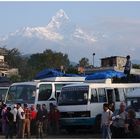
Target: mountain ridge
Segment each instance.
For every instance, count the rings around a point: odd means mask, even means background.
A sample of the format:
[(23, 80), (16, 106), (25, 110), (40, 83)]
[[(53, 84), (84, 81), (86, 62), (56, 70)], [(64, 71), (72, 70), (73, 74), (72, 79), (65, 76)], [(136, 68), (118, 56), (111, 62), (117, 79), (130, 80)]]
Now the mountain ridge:
[[(34, 53), (41, 52), (47, 49), (51, 49), (54, 51), (60, 51), (64, 53), (69, 54), (68, 55), (72, 61), (77, 61), (83, 56), (87, 57), (90, 50), (89, 50), (91, 45), (95, 43), (97, 39), (91, 30), (90, 32), (77, 25), (72, 23), (70, 19), (62, 8), (56, 12), (56, 13), (51, 19), (49, 23), (45, 26), (41, 27), (42, 26), (32, 27), (25, 27), (18, 29), (14, 32), (10, 33), (4, 37), (0, 37), (0, 44), (1, 46), (5, 46), (5, 44), (8, 49), (14, 48), (18, 48), (22, 53), (26, 54), (27, 52), (30, 53)], [(85, 49), (88, 51), (86, 55), (85, 53)], [(77, 56), (77, 52), (79, 52), (78, 54)]]

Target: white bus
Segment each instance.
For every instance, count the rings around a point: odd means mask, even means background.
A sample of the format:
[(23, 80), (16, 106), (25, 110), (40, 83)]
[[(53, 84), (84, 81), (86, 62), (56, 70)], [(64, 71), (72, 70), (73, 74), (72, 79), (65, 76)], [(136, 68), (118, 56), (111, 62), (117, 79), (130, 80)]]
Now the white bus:
[(24, 82), (14, 83), (10, 86), (6, 96), (5, 103), (9, 106), (13, 105), (17, 103), (21, 103), (22, 104), (26, 103), (30, 105), (35, 104), (33, 105), (40, 104), (46, 104), (49, 110), (49, 105), (51, 102), (55, 104), (57, 103), (57, 99), (60, 93), (62, 87), (66, 85), (76, 83), (83, 82), (85, 79), (85, 77), (51, 77), (53, 78), (48, 78), (41, 81), (40, 80), (29, 82)]
[(58, 109), (60, 110), (61, 116), (60, 122), (61, 126), (69, 131), (73, 130), (78, 127), (78, 128), (87, 127), (92, 127), (98, 129), (100, 126), (100, 120), (101, 114), (103, 110), (103, 103), (107, 102), (109, 103), (114, 102), (115, 104), (115, 108), (118, 109), (119, 107), (120, 102), (125, 100), (125, 95), (126, 97), (127, 93), (132, 91), (136, 88), (140, 88), (140, 83), (138, 84), (130, 84), (132, 83), (126, 84), (115, 84), (110, 82), (104, 83), (84, 83), (71, 85), (65, 86), (62, 88), (58, 101)]

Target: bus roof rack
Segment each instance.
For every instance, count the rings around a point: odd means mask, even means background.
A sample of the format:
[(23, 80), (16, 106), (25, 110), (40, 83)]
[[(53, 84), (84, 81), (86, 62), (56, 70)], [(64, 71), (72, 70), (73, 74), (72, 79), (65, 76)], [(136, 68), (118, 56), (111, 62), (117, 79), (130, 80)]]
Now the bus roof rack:
[(84, 81), (87, 83), (102, 83), (111, 84), (112, 83), (112, 79), (110, 78), (106, 78), (108, 79), (102, 79), (92, 80), (88, 80)]
[(78, 76), (76, 77), (77, 76), (71, 77), (62, 77), (64, 76), (60, 77), (59, 76), (57, 77), (51, 77), (38, 80), (34, 80), (34, 81), (43, 82), (81, 82), (85, 81), (85, 77)]

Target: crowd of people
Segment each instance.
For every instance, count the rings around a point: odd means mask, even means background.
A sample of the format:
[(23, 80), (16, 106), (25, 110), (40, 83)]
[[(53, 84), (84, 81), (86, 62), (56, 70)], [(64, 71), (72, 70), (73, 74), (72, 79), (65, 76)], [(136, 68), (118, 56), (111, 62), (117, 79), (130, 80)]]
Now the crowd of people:
[[(0, 126), (2, 126), (1, 130), (3, 135), (5, 135), (5, 138), (13, 138), (14, 135), (17, 138), (31, 138), (31, 134), (32, 135), (36, 136), (36, 138), (44, 138), (49, 134), (59, 134), (60, 128), (59, 124), (60, 114), (59, 109), (58, 111), (57, 106), (52, 103), (50, 103), (48, 112), (47, 108), (45, 104), (39, 105), (41, 104), (37, 104), (36, 107), (33, 105), (30, 107), (26, 104), (21, 105), (21, 103), (18, 103), (13, 106), (13, 108), (5, 106), (7, 105), (5, 104), (1, 105), (0, 109), (1, 113), (1, 124)], [(136, 127), (136, 114), (134, 110), (130, 109), (126, 112), (126, 105), (123, 101), (122, 103), (121, 101), (119, 110), (115, 110), (113, 106), (113, 102), (110, 106), (108, 103), (104, 103), (103, 106), (103, 111), (101, 117), (101, 126), (102, 138), (106, 139), (111, 139), (111, 138), (115, 139), (122, 138), (136, 138), (136, 131), (135, 133)]]
[(103, 106), (103, 110), (101, 118), (101, 126), (102, 138), (107, 139), (111, 139), (111, 138), (115, 139), (130, 138), (137, 138), (137, 134), (139, 134), (135, 131), (137, 131), (137, 123), (136, 114), (134, 110), (132, 109), (128, 109), (130, 110), (126, 111), (126, 106), (125, 102), (122, 102), (121, 101), (119, 110), (113, 110), (113, 112), (108, 104), (109, 103), (104, 103)]
[(49, 106), (50, 108), (48, 112), (47, 108), (45, 104), (39, 105), (41, 104), (37, 104), (37, 106), (31, 105), (31, 107), (28, 107), (28, 104), (24, 104), (18, 103), (14, 105), (13, 108), (9, 107), (6, 106), (6, 104), (2, 104), (0, 108), (1, 122), (1, 130), (3, 135), (5, 135), (5, 138), (13, 138), (14, 135), (17, 138), (31, 138), (31, 135), (35, 135), (37, 139), (38, 138), (42, 138), (49, 134), (58, 134), (59, 132), (59, 122), (60, 114), (58, 108), (57, 110), (57, 106), (52, 103), (51, 102)]

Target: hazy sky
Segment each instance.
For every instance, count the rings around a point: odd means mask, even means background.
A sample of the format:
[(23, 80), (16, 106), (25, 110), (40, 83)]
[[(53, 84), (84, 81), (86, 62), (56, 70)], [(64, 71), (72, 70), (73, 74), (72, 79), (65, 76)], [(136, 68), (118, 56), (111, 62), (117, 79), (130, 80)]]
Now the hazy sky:
[(47, 1), (41, 2), (38, 1), (34, 2), (33, 1), (29, 2), (28, 1), (22, 2), (17, 1), (15, 2), (4, 2), (0, 1), (0, 35), (5, 35), (10, 32), (14, 32), (15, 30), (25, 26), (33, 26), (31, 27), (39, 26), (43, 26), (47, 25), (51, 18), (59, 9), (63, 9), (70, 18), (73, 23), (82, 25), (86, 27), (94, 26), (98, 23), (99, 19), (112, 18), (125, 18), (133, 20), (140, 19), (140, 2), (118, 2), (110, 2), (100, 2), (92, 1), (88, 2), (84, 1), (72, 2), (74, 1), (68, 2), (64, 1), (60, 2), (59, 1), (55, 2), (55, 1), (51, 2)]
[[(73, 2), (75, 1), (68, 2), (64, 1), (45, 1), (41, 2), (37, 1), (30, 1), (32, 2), (26, 1), (22, 2), (18, 1), (14, 2), (4, 2), (0, 1), (0, 36), (4, 36), (8, 34), (24, 27), (39, 27), (39, 26), (43, 27), (47, 25), (50, 21), (52, 17), (56, 15), (56, 13), (59, 9), (63, 9), (73, 24), (75, 24), (90, 32), (91, 31), (96, 40), (96, 42), (92, 44), (87, 44), (84, 46), (82, 52), (81, 49), (82, 48), (79, 44), (79, 50), (72, 52), (70, 50), (71, 57), (74, 61), (76, 56), (77, 56), (77, 60), (83, 56), (88, 57), (90, 56), (92, 62), (92, 52), (96, 52), (96, 57), (98, 60), (103, 57), (116, 55), (121, 56), (125, 56), (129, 54), (131, 55), (133, 59), (139, 59), (140, 45), (140, 1), (123, 1), (125, 2), (119, 1), (115, 2), (111, 1), (105, 2), (107, 1), (88, 1), (90, 2), (82, 1)], [(77, 55), (77, 51), (81, 52), (79, 53)], [(64, 48), (67, 50), (69, 48)], [(71, 45), (72, 41), (70, 44)]]

